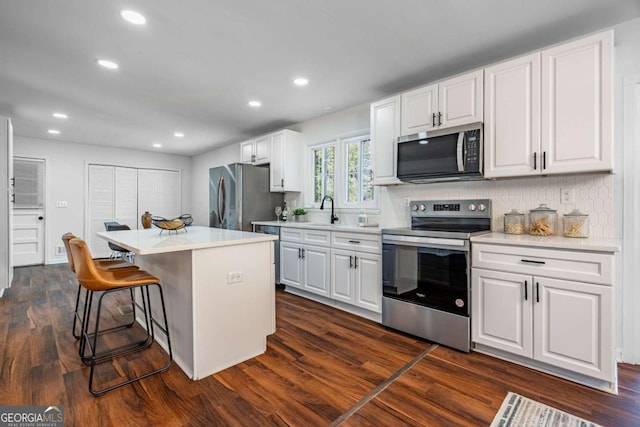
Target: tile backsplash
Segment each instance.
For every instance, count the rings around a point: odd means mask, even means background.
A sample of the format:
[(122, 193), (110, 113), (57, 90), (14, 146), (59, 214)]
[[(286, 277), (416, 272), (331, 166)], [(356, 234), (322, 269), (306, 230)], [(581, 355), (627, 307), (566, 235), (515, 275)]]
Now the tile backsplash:
[[(562, 216), (576, 208), (588, 215), (590, 224), (589, 235), (593, 237), (614, 237), (613, 192), (613, 175), (584, 175), (549, 177), (542, 177), (446, 183), (426, 184), (416, 185), (412, 184), (384, 187), (380, 190), (380, 213), (377, 220), (386, 227), (396, 227), (407, 226), (410, 222), (408, 209), (404, 203), (405, 197), (414, 200), (464, 199), (484, 198), (492, 199), (492, 230), (502, 232), (504, 214), (514, 209), (526, 214), (544, 202), (549, 207), (557, 210), (559, 219), (558, 230), (562, 230)], [(575, 197), (574, 204), (561, 204), (561, 189), (572, 189)]]

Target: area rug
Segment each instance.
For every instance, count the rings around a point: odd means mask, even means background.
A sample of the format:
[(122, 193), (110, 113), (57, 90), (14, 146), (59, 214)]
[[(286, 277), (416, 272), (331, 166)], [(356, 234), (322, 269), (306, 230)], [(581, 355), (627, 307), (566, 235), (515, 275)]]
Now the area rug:
[(528, 426), (551, 427), (600, 427), (599, 425), (585, 420), (554, 408), (509, 391), (502, 404), (490, 427), (520, 427)]

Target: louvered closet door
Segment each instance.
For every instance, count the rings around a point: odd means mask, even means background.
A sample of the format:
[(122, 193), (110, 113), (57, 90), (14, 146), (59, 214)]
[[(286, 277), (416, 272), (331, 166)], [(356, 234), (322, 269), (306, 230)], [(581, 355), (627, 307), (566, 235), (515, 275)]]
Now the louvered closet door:
[(126, 224), (132, 229), (142, 228), (139, 225), (137, 203), (138, 205), (137, 194), (137, 169), (133, 168), (115, 167), (115, 220), (121, 224)]
[(106, 241), (96, 235), (97, 232), (105, 230), (104, 222), (115, 220), (115, 167), (111, 166), (95, 165), (89, 165), (88, 199), (89, 211), (85, 238), (94, 257), (108, 257), (111, 253)]
[(137, 189), (138, 205), (138, 213), (141, 215), (148, 211), (150, 213), (154, 216), (161, 216), (159, 212), (159, 171), (150, 169), (138, 169), (138, 185)]
[(158, 192), (158, 211), (159, 215), (168, 218), (174, 218), (181, 215), (180, 208), (180, 188), (179, 173), (175, 171), (160, 170), (158, 176), (159, 181)]

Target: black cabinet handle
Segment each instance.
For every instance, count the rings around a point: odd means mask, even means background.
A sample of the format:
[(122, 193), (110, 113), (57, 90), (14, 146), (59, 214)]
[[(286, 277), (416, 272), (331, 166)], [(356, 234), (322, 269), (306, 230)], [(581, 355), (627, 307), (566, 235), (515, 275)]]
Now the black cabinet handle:
[(349, 268), (353, 268), (353, 257), (351, 256), (349, 256)]
[(524, 283), (525, 299), (526, 302), (528, 299), (528, 283), (525, 279)]
[(355, 244), (359, 244), (360, 242), (361, 241), (354, 240), (350, 240), (347, 242)]
[(436, 115), (434, 112), (432, 115), (432, 127), (435, 127), (436, 125)]
[(438, 126), (441, 126), (442, 124), (442, 114), (440, 111), (438, 114)]
[(303, 248), (301, 249), (302, 253), (302, 259), (306, 258), (305, 257), (305, 249)]
[(534, 170), (537, 170), (537, 152), (534, 152), (533, 154), (534, 166)]
[(357, 256), (354, 256), (354, 268), (357, 269), (358, 267), (358, 260)]
[(301, 248), (298, 248), (298, 257), (300, 260), (301, 256)]
[(547, 263), (544, 261), (539, 261), (533, 260), (521, 259), (521, 262), (526, 263), (537, 264), (541, 265), (545, 265)]
[(538, 303), (540, 302), (539, 293), (539, 284), (540, 283), (536, 282), (536, 302)]
[(543, 152), (542, 161), (542, 169), (546, 169), (546, 151)]

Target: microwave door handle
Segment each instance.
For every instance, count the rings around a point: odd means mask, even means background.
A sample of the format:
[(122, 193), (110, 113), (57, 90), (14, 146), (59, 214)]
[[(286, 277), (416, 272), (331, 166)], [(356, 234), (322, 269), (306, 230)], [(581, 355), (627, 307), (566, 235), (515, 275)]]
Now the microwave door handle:
[(464, 158), (463, 154), (464, 148), (464, 132), (460, 132), (458, 136), (457, 145), (457, 162), (458, 172), (464, 172)]

